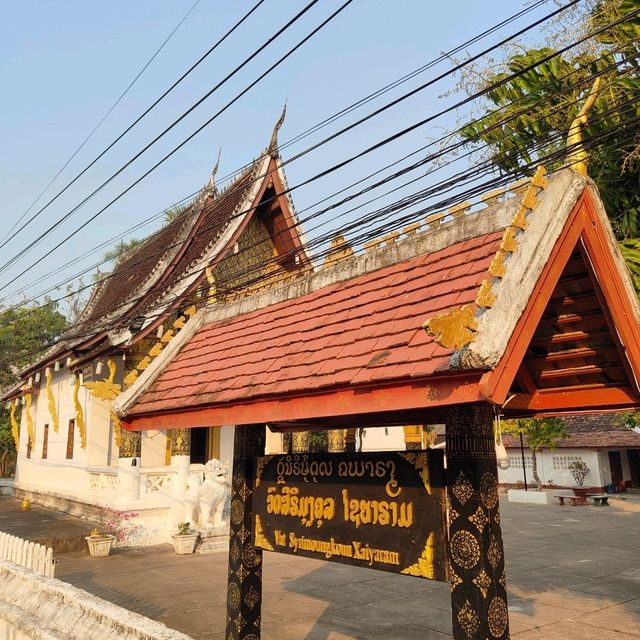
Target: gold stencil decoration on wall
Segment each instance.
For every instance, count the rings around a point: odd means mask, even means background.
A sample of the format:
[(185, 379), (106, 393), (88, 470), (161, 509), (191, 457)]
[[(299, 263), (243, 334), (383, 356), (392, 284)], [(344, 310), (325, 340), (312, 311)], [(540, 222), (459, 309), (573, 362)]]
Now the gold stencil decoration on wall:
[(492, 581), (488, 574), (482, 569), (478, 575), (474, 577), (472, 581), (475, 586), (479, 589), (485, 599), (487, 598), (488, 592), (491, 585)]
[(481, 478), (480, 491), (481, 500), (487, 509), (493, 509), (498, 503), (499, 498), (498, 495), (498, 490), (497, 481), (495, 475), (489, 472), (485, 472)]
[(488, 620), (489, 630), (495, 638), (501, 638), (506, 630), (508, 622), (508, 612), (506, 603), (503, 598), (496, 596), (492, 600), (489, 606), (488, 613)]
[(473, 494), (473, 488), (470, 482), (466, 477), (463, 471), (460, 471), (458, 477), (452, 487), (452, 491), (457, 500), (463, 505), (470, 499)]
[(476, 526), (476, 527), (481, 535), (486, 525), (489, 524), (489, 519), (484, 512), (485, 511), (479, 505), (475, 512), (470, 516), (468, 518), (469, 521)]

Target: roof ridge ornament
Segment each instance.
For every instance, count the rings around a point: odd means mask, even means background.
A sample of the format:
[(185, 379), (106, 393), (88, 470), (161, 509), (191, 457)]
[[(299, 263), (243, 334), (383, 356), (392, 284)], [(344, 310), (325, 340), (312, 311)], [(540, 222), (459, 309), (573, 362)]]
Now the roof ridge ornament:
[(271, 154), (277, 152), (278, 148), (278, 133), (286, 118), (287, 104), (286, 99), (285, 101), (282, 112), (274, 127), (269, 145), (266, 151)]
[(592, 107), (598, 95), (602, 78), (600, 76), (595, 79), (588, 96), (585, 102), (570, 126), (567, 137), (566, 148), (568, 152), (566, 160), (567, 164), (576, 172), (584, 177), (588, 177), (588, 162), (589, 154), (585, 148), (582, 133), (582, 129), (588, 122), (587, 114)]
[(214, 195), (217, 194), (216, 177), (219, 167), (221, 155), (222, 147), (219, 148), (219, 149), (216, 163), (212, 170), (210, 177), (205, 188), (206, 190), (210, 192), (210, 195)]
[(475, 340), (478, 329), (477, 317), (495, 304), (497, 297), (496, 287), (506, 274), (508, 261), (518, 249), (519, 237), (529, 224), (527, 218), (539, 204), (537, 194), (548, 186), (545, 167), (539, 165), (533, 176), (518, 183), (518, 193), (526, 189), (512, 222), (504, 230), (500, 244), (488, 269), (489, 278), (484, 279), (479, 287), (475, 301), (476, 309), (470, 304), (453, 308), (425, 321), (423, 328), (441, 346), (459, 351)]

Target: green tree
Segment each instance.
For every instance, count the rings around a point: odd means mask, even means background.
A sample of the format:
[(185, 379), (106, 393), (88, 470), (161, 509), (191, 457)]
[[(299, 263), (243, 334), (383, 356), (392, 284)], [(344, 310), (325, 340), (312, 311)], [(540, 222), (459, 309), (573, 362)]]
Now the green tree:
[(504, 432), (516, 435), (522, 434), (527, 440), (527, 445), (532, 453), (532, 473), (539, 492), (543, 486), (537, 472), (537, 453), (544, 449), (554, 450), (557, 446), (560, 440), (565, 439), (569, 437), (564, 421), (559, 418), (544, 418), (540, 419), (530, 418), (523, 418), (519, 419), (503, 421), (502, 426)]
[[(0, 389), (10, 387), (17, 382), (15, 372), (30, 363), (47, 350), (67, 326), (67, 320), (58, 310), (56, 304), (51, 303), (41, 306), (28, 306), (16, 305), (0, 311)], [(15, 459), (15, 446), (9, 420), (9, 411), (4, 405), (0, 405), (0, 473), (4, 474), (12, 466)]]
[(124, 253), (134, 248), (140, 244), (140, 241), (134, 238), (127, 241), (123, 240), (116, 244), (114, 248), (108, 251), (103, 254), (103, 261), (112, 261), (117, 259)]
[[(505, 173), (537, 161), (554, 152), (563, 151), (570, 126), (591, 88), (593, 75), (601, 75), (601, 88), (582, 133), (586, 144), (604, 134), (609, 137), (601, 144), (593, 144), (590, 150), (589, 174), (597, 184), (624, 254), (640, 290), (640, 245), (637, 238), (640, 234), (640, 135), (636, 122), (640, 114), (640, 18), (636, 16), (587, 41), (589, 46), (572, 49), (525, 72), (489, 92), (479, 114), (463, 124), (462, 137), (485, 152), (500, 171)], [(537, 48), (519, 48), (517, 53), (510, 52), (503, 63), (487, 71), (474, 70), (476, 83), (464, 83), (474, 89), (488, 86), (524, 69), (556, 51), (552, 46)], [(571, 38), (606, 25), (637, 9), (637, 0), (603, 0), (589, 3), (590, 9), (572, 30)], [(558, 24), (551, 40), (564, 45), (562, 29), (567, 26)], [(560, 160), (544, 163), (551, 171), (564, 163), (564, 153), (560, 153)]]

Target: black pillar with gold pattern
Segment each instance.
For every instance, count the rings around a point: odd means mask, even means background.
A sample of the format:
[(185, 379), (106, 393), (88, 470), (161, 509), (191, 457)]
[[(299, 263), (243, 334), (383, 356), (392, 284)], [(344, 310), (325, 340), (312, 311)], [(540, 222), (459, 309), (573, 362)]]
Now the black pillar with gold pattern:
[(251, 542), (253, 487), (257, 457), (264, 455), (265, 439), (265, 425), (250, 425), (235, 427), (230, 519), (229, 562), (228, 575), (226, 640), (260, 640), (262, 589), (262, 550), (256, 548)]
[(488, 405), (475, 404), (452, 407), (447, 411), (446, 423), (447, 470), (449, 501), (449, 530), (450, 576), (454, 639), (459, 640), (505, 640), (509, 638), (509, 630), (503, 548), (499, 511), (497, 472), (493, 430), (493, 409)]

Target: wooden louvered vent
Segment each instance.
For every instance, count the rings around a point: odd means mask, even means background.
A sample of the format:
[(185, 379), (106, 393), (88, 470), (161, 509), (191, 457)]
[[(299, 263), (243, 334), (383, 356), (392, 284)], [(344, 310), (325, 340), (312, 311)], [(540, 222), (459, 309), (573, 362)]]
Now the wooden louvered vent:
[(613, 323), (603, 303), (603, 296), (582, 250), (579, 246), (573, 253), (562, 274), (531, 341), (518, 376), (518, 382), (528, 394), (540, 390), (551, 390), (573, 388), (599, 388), (613, 386), (624, 386), (629, 385), (624, 351), (613, 328)]

